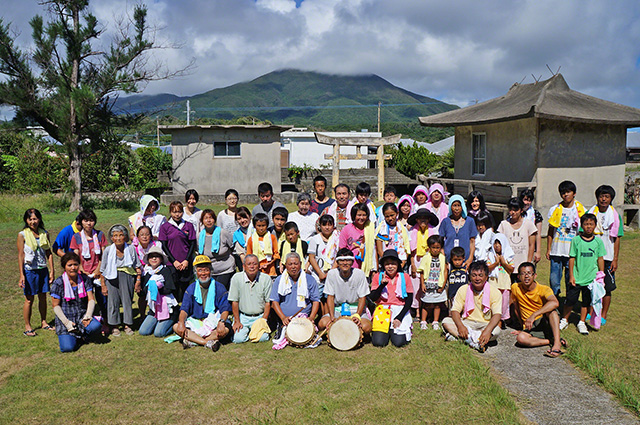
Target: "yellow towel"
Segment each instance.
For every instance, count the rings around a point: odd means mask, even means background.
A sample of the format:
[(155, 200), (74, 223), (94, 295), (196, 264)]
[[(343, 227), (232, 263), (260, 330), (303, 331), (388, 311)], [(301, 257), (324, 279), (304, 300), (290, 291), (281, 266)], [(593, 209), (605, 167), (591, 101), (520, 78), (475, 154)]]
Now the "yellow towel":
[(273, 255), (272, 238), (270, 233), (266, 233), (263, 237), (264, 246), (264, 250), (260, 248), (260, 242), (259, 244), (260, 236), (255, 232), (251, 237), (253, 254), (257, 256), (260, 262), (267, 259), (266, 258), (267, 255)]
[[(562, 213), (564, 208), (559, 202), (554, 210), (549, 220), (549, 224), (553, 227), (558, 228), (560, 225), (562, 217)], [(578, 216), (581, 217), (585, 214), (585, 208), (580, 202), (576, 200), (575, 205), (578, 212)]]
[(377, 332), (388, 333), (390, 328), (391, 322), (391, 310), (389, 306), (380, 304), (376, 308), (373, 315), (372, 331)]
[[(34, 235), (31, 229), (26, 228), (28, 229), (24, 229), (24, 235), (25, 243), (32, 251), (36, 252), (38, 248), (38, 244)], [(51, 248), (50, 244), (48, 240), (47, 232), (43, 228), (38, 228), (38, 234), (40, 246), (45, 251)]]
[(427, 240), (429, 236), (429, 229), (427, 228), (423, 233), (419, 228), (417, 231), (416, 252), (416, 256), (419, 258), (423, 257), (428, 251)]
[(361, 268), (365, 274), (365, 276), (369, 276), (369, 274), (373, 268), (373, 264), (375, 248), (375, 224), (370, 221), (364, 227), (365, 256)]
[(271, 330), (268, 325), (266, 320), (262, 317), (254, 322), (251, 327), (249, 335), (249, 340), (252, 342), (259, 342), (261, 336), (265, 333), (270, 334)]
[[(425, 276), (425, 281), (428, 276), (432, 259), (432, 256), (428, 250), (422, 258), (417, 270), (419, 273), (423, 273)], [(446, 258), (444, 254), (440, 252), (439, 256), (440, 264), (440, 274), (438, 280), (438, 285), (440, 288), (444, 287), (445, 281), (445, 272)]]

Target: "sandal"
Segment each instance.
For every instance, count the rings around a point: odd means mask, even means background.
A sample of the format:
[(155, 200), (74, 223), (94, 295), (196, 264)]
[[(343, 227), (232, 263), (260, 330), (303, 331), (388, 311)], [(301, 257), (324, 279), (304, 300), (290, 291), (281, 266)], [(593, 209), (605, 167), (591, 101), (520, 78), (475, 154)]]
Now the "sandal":
[(564, 354), (564, 352), (560, 350), (547, 350), (543, 355), (547, 357), (554, 358), (556, 358)]
[(47, 326), (43, 326), (42, 329), (43, 330), (55, 330), (55, 328), (49, 325), (45, 325)]
[(568, 347), (568, 343), (567, 342), (564, 338), (560, 338), (560, 343), (563, 348), (567, 348)]
[(28, 337), (33, 337), (37, 336), (37, 334), (32, 328), (31, 330), (27, 330), (23, 332), (23, 336), (24, 335)]

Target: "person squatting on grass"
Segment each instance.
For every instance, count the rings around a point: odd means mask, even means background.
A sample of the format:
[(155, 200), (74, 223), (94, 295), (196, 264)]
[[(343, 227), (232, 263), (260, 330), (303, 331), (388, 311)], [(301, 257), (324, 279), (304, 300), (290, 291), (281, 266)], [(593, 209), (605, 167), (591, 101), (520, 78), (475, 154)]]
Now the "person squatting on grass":
[(17, 239), (18, 263), (20, 276), (19, 281), (19, 287), (23, 289), (25, 300), (23, 306), (23, 316), (25, 327), (24, 336), (37, 336), (31, 325), (31, 317), (34, 298), (37, 294), (42, 330), (48, 330), (52, 329), (46, 321), (47, 307), (47, 299), (46, 295), (49, 291), (49, 284), (54, 278), (54, 267), (48, 233), (45, 229), (42, 216), (39, 210), (32, 208), (25, 211), (23, 218), (24, 224), (23, 230), (19, 232)]

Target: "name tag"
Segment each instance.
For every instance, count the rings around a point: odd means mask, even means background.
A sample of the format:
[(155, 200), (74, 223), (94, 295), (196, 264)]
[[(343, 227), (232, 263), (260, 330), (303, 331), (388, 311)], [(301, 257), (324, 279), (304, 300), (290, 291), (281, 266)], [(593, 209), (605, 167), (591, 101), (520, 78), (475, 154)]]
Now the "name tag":
[(458, 239), (454, 239), (454, 247), (459, 247), (459, 241)]

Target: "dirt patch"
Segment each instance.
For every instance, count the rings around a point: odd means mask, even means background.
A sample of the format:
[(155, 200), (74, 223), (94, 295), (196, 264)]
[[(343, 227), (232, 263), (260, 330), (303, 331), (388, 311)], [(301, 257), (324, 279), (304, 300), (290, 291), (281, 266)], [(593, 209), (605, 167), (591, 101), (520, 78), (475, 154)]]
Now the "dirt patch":
[(592, 380), (576, 369), (566, 360), (562, 358), (553, 359), (542, 356), (547, 347), (531, 348), (519, 348), (515, 346), (516, 339), (508, 328), (500, 334), (497, 346), (489, 348), (487, 352), (481, 355), (493, 368), (500, 383), (516, 398), (524, 416), (530, 421), (540, 424), (557, 424), (561, 423), (584, 424), (640, 424), (640, 420), (623, 408), (613, 396), (600, 387)]

